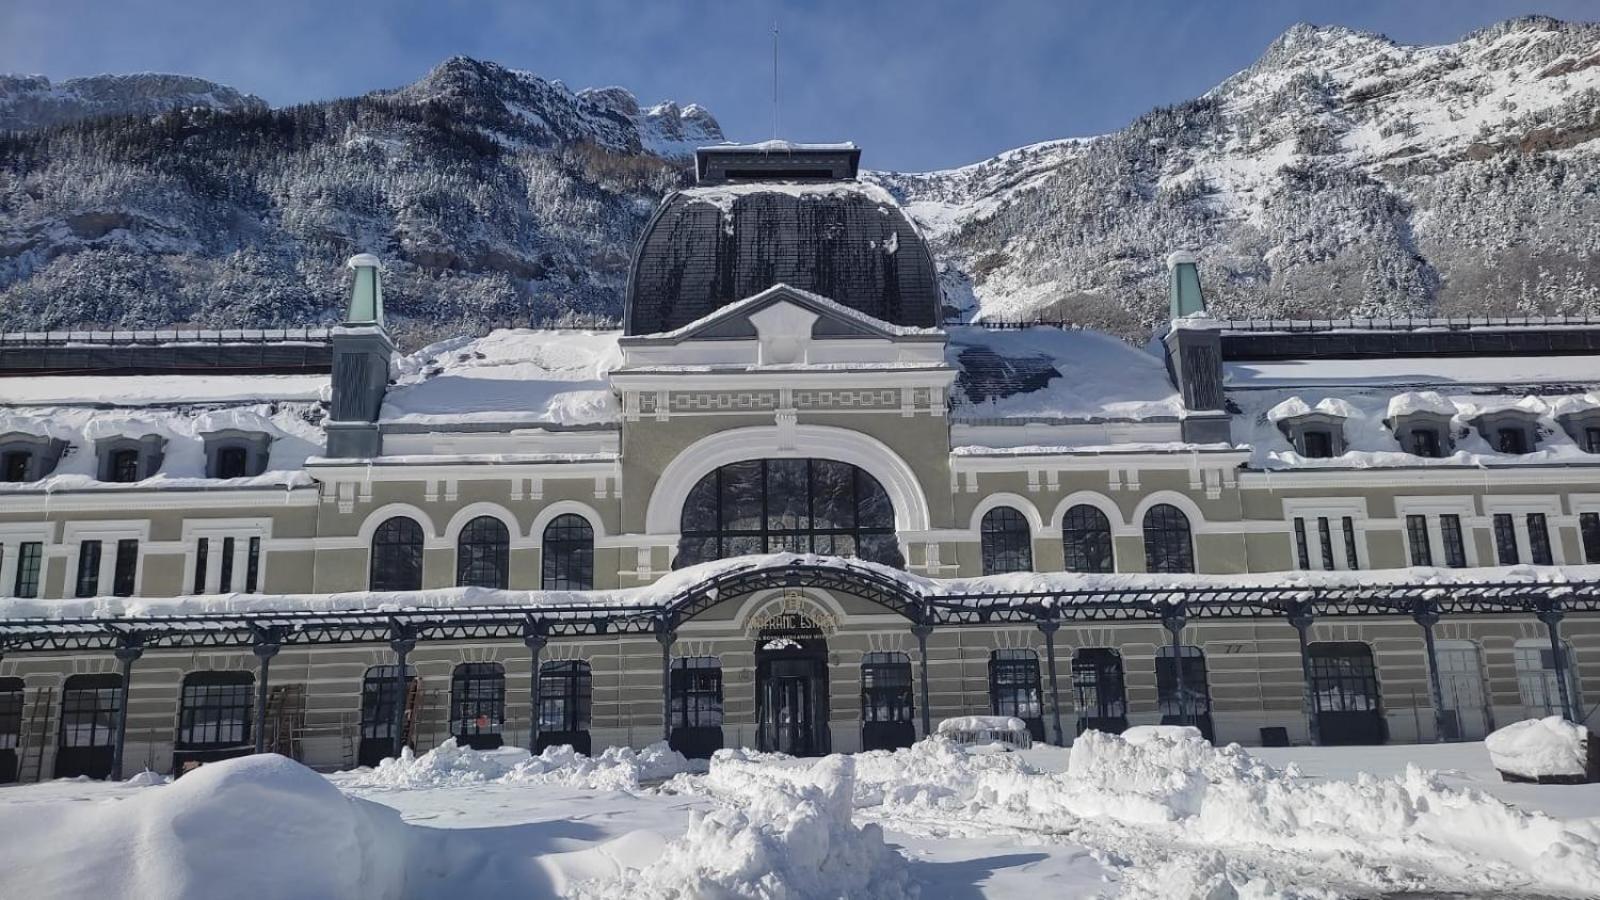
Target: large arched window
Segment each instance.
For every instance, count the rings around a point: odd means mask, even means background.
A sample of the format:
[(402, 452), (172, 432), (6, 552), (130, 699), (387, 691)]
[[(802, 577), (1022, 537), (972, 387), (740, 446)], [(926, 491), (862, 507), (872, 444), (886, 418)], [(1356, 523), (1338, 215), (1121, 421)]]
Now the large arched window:
[(881, 484), (868, 473), (850, 464), (820, 459), (767, 459), (728, 464), (704, 476), (689, 493), (682, 512), (680, 549), (673, 566), (681, 567), (715, 559), (751, 554), (782, 551), (856, 557), (897, 567), (905, 565), (895, 536), (893, 507)]
[(990, 510), (983, 516), (980, 528), (982, 571), (985, 575), (1032, 570), (1031, 535), (1028, 522), (1022, 514), (1012, 507), (1002, 506)]
[(593, 588), (594, 552), (594, 535), (592, 527), (586, 519), (577, 514), (562, 514), (551, 520), (544, 530), (542, 542), (542, 590), (589, 590)]
[(483, 516), (469, 520), (458, 536), (456, 582), (458, 586), (465, 586), (506, 589), (508, 582), (509, 533), (505, 525), (497, 517)]
[(423, 552), (423, 533), (420, 525), (410, 518), (399, 516), (385, 520), (374, 533), (370, 556), (369, 587), (375, 591), (403, 591), (420, 589), (422, 584)]
[(1087, 503), (1070, 507), (1063, 519), (1063, 536), (1065, 567), (1068, 572), (1107, 573), (1115, 572), (1113, 543), (1109, 520), (1103, 511)]
[(1151, 507), (1144, 517), (1143, 529), (1146, 559), (1146, 571), (1154, 573), (1190, 573), (1195, 571), (1194, 555), (1189, 521), (1186, 515), (1176, 507), (1169, 504), (1158, 504)]

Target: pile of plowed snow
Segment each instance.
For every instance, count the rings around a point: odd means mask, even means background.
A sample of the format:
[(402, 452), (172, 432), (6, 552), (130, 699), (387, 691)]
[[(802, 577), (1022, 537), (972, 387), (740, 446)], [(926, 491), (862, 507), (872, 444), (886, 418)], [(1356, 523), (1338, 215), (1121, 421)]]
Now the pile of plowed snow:
[(0, 897), (126, 897), (130, 898), (331, 897), (398, 898), (405, 889), (410, 830), (390, 807), (346, 796), (322, 776), (282, 756), (260, 755), (205, 765), (173, 783), (126, 787), (127, 797), (98, 801), (9, 806), (0, 817)]
[[(692, 817), (687, 834), (668, 844), (656, 860), (611, 879), (584, 884), (575, 895), (587, 899), (626, 897), (642, 900), (693, 898), (748, 898), (752, 900), (832, 900), (843, 897), (871, 897), (877, 900), (900, 900), (917, 896), (905, 858), (884, 843), (881, 829), (873, 824), (858, 827), (851, 821), (856, 782), (855, 759), (836, 755), (806, 766), (773, 765), (745, 754), (722, 751), (714, 759), (703, 785), (728, 806)], [(675, 788), (690, 783), (679, 779)]]
[(1348, 857), (1373, 865), (1405, 865), (1416, 860), (1510, 885), (1531, 885), (1589, 895), (1600, 893), (1600, 824), (1593, 820), (1564, 821), (1514, 807), (1484, 793), (1446, 787), (1435, 774), (1413, 767), (1390, 779), (1363, 775), (1353, 782), (1311, 780), (1262, 762), (1235, 745), (1218, 748), (1199, 738), (1170, 734), (1140, 734), (1138, 742), (1090, 731), (1073, 743), (1066, 773), (1033, 770), (1013, 754), (972, 754), (937, 737), (901, 751), (860, 754), (855, 798), (859, 813), (892, 827), (903, 821), (993, 824), (1059, 834), (1087, 821), (1122, 823), (1153, 839), (1189, 848), (1267, 850), (1310, 858)]
[(349, 788), (407, 790), (489, 783), (555, 784), (597, 790), (637, 791), (642, 781), (665, 779), (681, 773), (704, 769), (705, 763), (690, 761), (661, 741), (638, 750), (626, 747), (607, 748), (600, 756), (590, 758), (565, 745), (548, 747), (538, 756), (531, 756), (526, 750), (510, 747), (481, 751), (459, 746), (453, 738), (419, 756), (404, 747), (401, 757), (383, 759), (378, 767), (338, 776), (338, 784)]

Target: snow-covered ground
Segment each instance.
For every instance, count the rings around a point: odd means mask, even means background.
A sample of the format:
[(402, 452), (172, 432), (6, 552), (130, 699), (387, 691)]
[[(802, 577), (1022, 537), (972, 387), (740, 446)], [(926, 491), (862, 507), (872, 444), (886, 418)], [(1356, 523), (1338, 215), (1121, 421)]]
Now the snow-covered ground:
[(808, 760), (726, 751), (707, 770), (660, 746), (587, 759), (555, 749), (535, 758), (518, 749), (479, 753), (451, 747), (366, 770), (321, 776), (274, 756), (209, 765), (173, 784), (147, 777), (125, 784), (65, 781), (0, 789), (0, 896), (464, 897), (706, 898), (1253, 897), (1497, 896), (1578, 897), (1600, 895), (1600, 787), (1501, 783), (1482, 743), (1362, 748), (1219, 749), (1169, 733), (1144, 733), (1131, 739), (1087, 734), (1070, 749), (1041, 746), (1018, 753), (970, 752), (937, 738), (905, 750)]

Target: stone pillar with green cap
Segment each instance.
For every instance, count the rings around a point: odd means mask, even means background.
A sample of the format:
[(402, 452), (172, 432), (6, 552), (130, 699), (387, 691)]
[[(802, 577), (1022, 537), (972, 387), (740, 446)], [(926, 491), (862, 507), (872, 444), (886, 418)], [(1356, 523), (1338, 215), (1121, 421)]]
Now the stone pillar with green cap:
[(377, 423), (390, 373), (390, 362), (395, 348), (385, 328), (379, 258), (364, 252), (350, 258), (347, 265), (354, 271), (353, 288), (345, 322), (332, 330), (333, 363), (330, 417), (325, 426), (328, 456), (336, 458), (371, 458), (382, 454), (381, 434)]

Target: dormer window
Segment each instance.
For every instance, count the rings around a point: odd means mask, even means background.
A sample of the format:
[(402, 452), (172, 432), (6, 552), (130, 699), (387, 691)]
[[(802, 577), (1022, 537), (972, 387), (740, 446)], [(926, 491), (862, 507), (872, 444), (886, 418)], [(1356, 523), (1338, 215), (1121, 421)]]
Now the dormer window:
[(1583, 408), (1557, 415), (1558, 422), (1583, 452), (1600, 455), (1600, 406), (1595, 406), (1592, 400)]
[(38, 480), (50, 476), (65, 448), (65, 442), (51, 438), (20, 433), (0, 434), (0, 482), (19, 483)]
[(158, 435), (147, 435), (140, 437), (119, 437), (97, 440), (96, 451), (99, 462), (99, 480), (112, 483), (130, 483), (142, 481), (155, 475), (160, 469), (164, 455), (165, 441)]
[(1439, 458), (1443, 455), (1440, 451), (1441, 443), (1438, 431), (1429, 427), (1416, 427), (1409, 432), (1409, 442), (1406, 450), (1413, 455), (1426, 458)]
[(1505, 454), (1523, 454), (1528, 452), (1527, 436), (1524, 430), (1518, 427), (1502, 427), (1495, 429), (1493, 443), (1497, 452)]
[(109, 481), (120, 483), (132, 483), (140, 480), (139, 451), (132, 449), (122, 449), (111, 452), (108, 464)]
[(1322, 429), (1308, 428), (1301, 433), (1302, 455), (1311, 458), (1330, 458), (1334, 456), (1333, 449), (1333, 436), (1328, 430)]
[(14, 483), (28, 481), (32, 460), (32, 453), (27, 451), (13, 450), (0, 455), (0, 481)]
[(272, 439), (272, 435), (261, 432), (226, 429), (202, 434), (206, 452), (208, 477), (222, 479), (253, 477), (261, 474), (266, 470)]
[(1511, 455), (1520, 455), (1533, 452), (1537, 449), (1538, 437), (1537, 415), (1531, 411), (1512, 408), (1485, 413), (1477, 419), (1475, 424), (1483, 437), (1496, 453)]
[(1320, 459), (1334, 458), (1343, 455), (1347, 450), (1344, 432), (1344, 422), (1354, 411), (1347, 403), (1333, 399), (1323, 399), (1314, 409), (1298, 397), (1292, 397), (1275, 406), (1268, 413), (1269, 419), (1275, 423), (1292, 445), (1296, 453), (1305, 458)]

